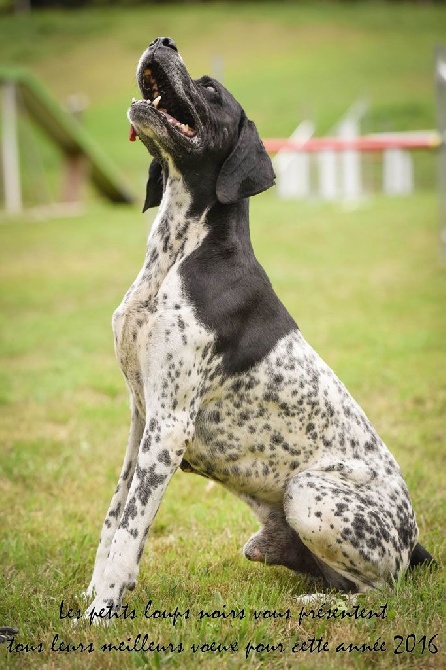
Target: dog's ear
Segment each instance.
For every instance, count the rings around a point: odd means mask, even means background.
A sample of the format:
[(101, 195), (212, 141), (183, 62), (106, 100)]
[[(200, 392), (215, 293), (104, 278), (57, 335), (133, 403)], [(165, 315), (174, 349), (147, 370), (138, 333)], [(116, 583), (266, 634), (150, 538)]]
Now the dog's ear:
[(258, 134), (255, 124), (246, 118), (244, 112), (240, 124), (240, 130), (237, 144), (222, 166), (216, 185), (216, 194), (219, 201), (223, 204), (231, 204), (264, 191), (274, 185), (275, 176), (271, 161)]
[(163, 187), (163, 174), (161, 165), (157, 160), (152, 160), (149, 168), (148, 179), (146, 187), (146, 196), (143, 210), (143, 214), (147, 209), (161, 205), (160, 204), (163, 196), (164, 185)]

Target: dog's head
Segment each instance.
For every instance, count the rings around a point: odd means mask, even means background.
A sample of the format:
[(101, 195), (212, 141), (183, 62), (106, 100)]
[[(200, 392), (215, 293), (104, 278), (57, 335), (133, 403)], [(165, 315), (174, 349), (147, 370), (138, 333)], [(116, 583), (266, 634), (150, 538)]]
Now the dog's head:
[(169, 38), (157, 38), (142, 55), (137, 70), (137, 78), (143, 99), (133, 101), (127, 115), (132, 125), (132, 136), (138, 135), (154, 158), (149, 170), (146, 200), (144, 209), (159, 205), (163, 192), (163, 173), (165, 179), (170, 163), (179, 172), (192, 192), (200, 191), (213, 192), (215, 199), (224, 204), (233, 203), (266, 190), (274, 184), (274, 174), (271, 162), (260, 139), (254, 123), (247, 119), (242, 107), (220, 83), (208, 76), (195, 80), (190, 77), (174, 42)]

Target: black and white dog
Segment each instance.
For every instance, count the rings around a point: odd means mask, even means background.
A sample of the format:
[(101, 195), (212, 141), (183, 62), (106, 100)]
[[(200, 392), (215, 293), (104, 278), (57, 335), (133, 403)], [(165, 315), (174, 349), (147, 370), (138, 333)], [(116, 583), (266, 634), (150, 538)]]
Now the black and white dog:
[(294, 321), (276, 295), (250, 244), (248, 198), (274, 185), (274, 172), (256, 129), (239, 104), (221, 84), (207, 76), (192, 81), (172, 39), (158, 37), (140, 58), (136, 76), (144, 99), (134, 100), (128, 112), (133, 140), (137, 135), (155, 159), (150, 166), (145, 208), (161, 205), (151, 231), (144, 266), (113, 316), (116, 354), (130, 390), (131, 406), (130, 435), (119, 482), (104, 523), (88, 596), (96, 596), (88, 611), (120, 606), (125, 589), (133, 589), (147, 536), (170, 479), (179, 467), (212, 478), (246, 501), (263, 525), (244, 547), (245, 557), (322, 577), (328, 586), (357, 593), (390, 582), (409, 566), (432, 559), (417, 542), (418, 531), (409, 495), (398, 465), (362, 411), (332, 371), (308, 345)]

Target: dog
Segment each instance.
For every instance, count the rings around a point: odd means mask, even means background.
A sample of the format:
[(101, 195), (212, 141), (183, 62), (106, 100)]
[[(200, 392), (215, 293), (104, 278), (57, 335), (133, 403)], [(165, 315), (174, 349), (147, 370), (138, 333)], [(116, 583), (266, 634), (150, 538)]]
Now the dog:
[(255, 257), (250, 240), (248, 210), (249, 198), (273, 186), (275, 174), (255, 126), (232, 95), (212, 77), (192, 80), (172, 39), (162, 36), (153, 41), (138, 62), (137, 79), (143, 98), (133, 101), (128, 112), (132, 141), (138, 137), (152, 155), (144, 209), (160, 206), (151, 230), (143, 267), (113, 316), (115, 351), (130, 391), (131, 417), (130, 433), (119, 482), (106, 516), (87, 595), (94, 598), (88, 614), (106, 608), (118, 611), (125, 591), (134, 589), (146, 539), (168, 484), (177, 469), (198, 473), (219, 483), (247, 502), (263, 526), (243, 547), (248, 560), (280, 565), (323, 579), (326, 586), (347, 592), (364, 592), (391, 582), (410, 566), (430, 561), (432, 557), (418, 542), (418, 530), (408, 491), (397, 463), (351, 395), (311, 347), (275, 293), (268, 278)]

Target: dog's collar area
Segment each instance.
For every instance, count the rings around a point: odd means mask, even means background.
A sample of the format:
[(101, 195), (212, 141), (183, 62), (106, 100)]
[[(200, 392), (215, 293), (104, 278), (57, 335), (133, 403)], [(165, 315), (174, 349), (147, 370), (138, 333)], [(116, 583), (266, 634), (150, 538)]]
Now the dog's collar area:
[[(197, 136), (194, 119), (187, 105), (177, 94), (174, 88), (164, 73), (153, 65), (144, 69), (141, 84), (141, 90), (147, 104), (166, 118), (170, 125), (185, 137), (191, 139)], [(132, 125), (130, 140), (135, 139), (136, 131)]]

